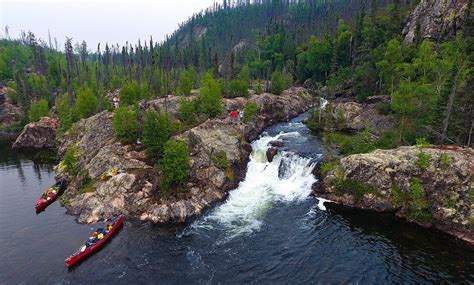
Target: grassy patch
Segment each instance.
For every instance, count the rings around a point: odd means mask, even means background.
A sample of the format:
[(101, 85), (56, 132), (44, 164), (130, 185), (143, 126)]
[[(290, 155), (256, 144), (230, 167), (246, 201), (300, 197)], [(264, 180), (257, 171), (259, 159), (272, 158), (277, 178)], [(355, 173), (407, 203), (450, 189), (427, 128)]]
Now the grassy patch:
[(78, 160), (78, 154), (77, 145), (70, 145), (67, 150), (64, 157), (60, 164), (68, 173), (72, 175), (76, 175), (79, 173)]
[(328, 174), (330, 172), (334, 170), (338, 167), (339, 161), (340, 160), (334, 160), (330, 161), (326, 161), (321, 164), (320, 169), (321, 175), (324, 176)]
[(339, 169), (335, 169), (335, 175), (336, 177), (335, 182), (336, 194), (340, 195), (349, 194), (353, 196), (355, 202), (357, 203), (361, 201), (366, 193), (376, 194), (376, 190), (371, 186), (367, 185), (362, 182), (356, 180), (344, 178), (343, 172)]
[(339, 150), (342, 155), (346, 156), (354, 154), (367, 153), (377, 149), (392, 149), (398, 147), (396, 135), (392, 132), (386, 132), (381, 134), (379, 138), (374, 137), (368, 129), (364, 131), (354, 135), (349, 135), (339, 132), (323, 132), (321, 136), (326, 144), (333, 144), (338, 146)]
[(226, 170), (227, 169), (229, 165), (226, 153), (224, 153), (226, 152), (222, 150), (220, 151), (212, 157), (212, 159), (216, 167), (222, 170)]
[(424, 153), (423, 150), (420, 149), (420, 151), (415, 162), (416, 166), (423, 170), (427, 170), (429, 168), (430, 164), (431, 154)]
[(444, 153), (440, 156), (440, 158), (439, 162), (441, 167), (445, 169), (449, 167), (451, 163), (450, 159), (448, 154)]
[(82, 172), (81, 174), (82, 178), (82, 186), (80, 190), (79, 189), (79, 194), (90, 193), (95, 192), (96, 190), (96, 188), (94, 186), (93, 180), (89, 177), (87, 173)]
[(225, 175), (227, 179), (228, 179), (232, 182), (236, 181), (235, 180), (235, 176), (233, 171), (232, 168), (228, 167), (227, 167), (225, 171)]
[(426, 199), (422, 183), (420, 179), (415, 177), (411, 180), (409, 198), (410, 198), (409, 215), (408, 215), (410, 219), (423, 223), (428, 223), (432, 221), (432, 215), (429, 209), (427, 199)]
[(96, 191), (97, 190), (93, 185), (93, 183), (89, 183), (89, 184), (84, 185), (84, 187), (79, 190), (80, 195), (81, 194), (88, 193), (92, 193)]
[(408, 195), (402, 191), (396, 183), (392, 182), (391, 191), (392, 205), (396, 208), (398, 208), (402, 207), (407, 204), (407, 203), (409, 199)]

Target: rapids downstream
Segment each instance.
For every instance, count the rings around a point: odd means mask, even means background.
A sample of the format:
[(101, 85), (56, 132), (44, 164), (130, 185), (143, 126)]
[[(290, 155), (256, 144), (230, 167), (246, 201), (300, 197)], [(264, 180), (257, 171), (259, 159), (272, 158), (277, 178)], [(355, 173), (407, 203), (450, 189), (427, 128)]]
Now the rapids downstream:
[[(316, 180), (311, 171), (324, 155), (322, 143), (302, 124), (303, 115), (289, 122), (271, 126), (254, 142), (246, 177), (225, 201), (208, 210), (204, 215), (182, 226), (157, 226), (127, 220), (124, 229), (99, 252), (71, 271), (64, 266), (64, 259), (84, 242), (93, 227), (74, 223), (73, 217), (64, 214), (64, 209), (55, 204), (37, 217), (32, 206), (44, 188), (53, 183), (52, 164), (36, 164), (29, 157), (11, 151), (8, 144), (0, 144), (0, 253), (0, 284), (23, 283), (95, 283), (112, 282), (120, 284), (154, 283), (175, 284), (206, 283), (358, 283), (368, 284), (403, 283), (409, 284), (438, 283), (474, 283), (474, 251), (444, 234), (410, 225), (389, 216), (355, 210), (319, 200), (311, 195), (311, 188)], [(280, 152), (270, 164), (265, 155), (269, 142), (276, 140), (284, 142)]]

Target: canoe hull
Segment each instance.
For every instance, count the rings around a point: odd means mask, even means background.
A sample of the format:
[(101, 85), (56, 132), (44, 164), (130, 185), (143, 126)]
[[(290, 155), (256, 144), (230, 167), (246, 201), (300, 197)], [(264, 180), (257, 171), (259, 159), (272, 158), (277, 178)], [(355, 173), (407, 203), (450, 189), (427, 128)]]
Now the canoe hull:
[(68, 258), (65, 261), (67, 267), (71, 267), (77, 264), (85, 259), (94, 253), (94, 251), (101, 247), (104, 243), (112, 237), (123, 225), (123, 217), (120, 217), (115, 223), (110, 231), (100, 240), (93, 245), (86, 249), (85, 251), (72, 255)]

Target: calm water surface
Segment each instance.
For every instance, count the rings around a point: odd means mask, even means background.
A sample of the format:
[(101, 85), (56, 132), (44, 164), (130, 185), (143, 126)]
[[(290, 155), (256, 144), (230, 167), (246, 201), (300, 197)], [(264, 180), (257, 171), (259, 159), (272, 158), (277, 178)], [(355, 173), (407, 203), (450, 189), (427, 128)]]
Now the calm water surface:
[[(314, 180), (310, 172), (323, 154), (320, 142), (308, 132), (299, 117), (291, 122), (273, 126), (253, 144), (254, 150), (248, 168), (247, 178), (224, 202), (207, 211), (205, 215), (183, 226), (159, 226), (127, 220), (124, 227), (103, 249), (72, 270), (65, 268), (64, 259), (84, 242), (94, 226), (77, 224), (56, 202), (40, 215), (35, 214), (34, 203), (44, 189), (54, 182), (53, 163), (38, 163), (34, 157), (12, 152), (8, 143), (0, 142), (0, 284), (64, 284), (113, 282), (120, 284), (158, 283), (169, 284), (212, 283), (350, 283), (373, 284), (398, 283), (410, 284), (449, 283), (472, 284), (474, 280), (474, 254), (473, 250), (443, 234), (412, 226), (385, 215), (368, 213), (332, 204), (318, 207), (318, 200), (310, 195), (310, 187)], [(265, 162), (264, 153), (268, 142), (277, 139), (285, 143), (284, 152), (271, 163)]]

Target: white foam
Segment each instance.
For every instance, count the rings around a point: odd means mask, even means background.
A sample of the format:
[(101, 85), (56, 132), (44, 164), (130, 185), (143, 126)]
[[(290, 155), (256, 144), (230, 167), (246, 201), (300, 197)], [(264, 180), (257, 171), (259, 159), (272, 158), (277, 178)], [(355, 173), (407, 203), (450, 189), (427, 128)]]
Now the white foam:
[[(301, 134), (295, 132), (290, 133), (282, 133), (273, 137), (265, 135), (252, 143), (253, 150), (248, 165), (246, 179), (240, 183), (238, 188), (230, 192), (229, 196), (225, 203), (218, 207), (193, 227), (203, 228), (210, 221), (216, 222), (221, 226), (232, 236), (251, 233), (261, 228), (263, 218), (269, 209), (277, 202), (286, 203), (301, 201), (307, 199), (311, 193), (311, 188), (316, 180), (312, 174), (314, 166), (310, 159), (300, 157), (296, 154), (282, 152), (275, 157), (272, 163), (267, 162), (266, 154), (269, 142), (282, 139), (287, 136), (297, 136)], [(279, 167), (284, 159), (285, 167), (284, 174), (280, 179), (279, 174)]]
[(332, 202), (332, 201), (317, 197), (318, 201), (318, 205), (317, 206), (320, 210), (325, 211), (327, 210), (324, 204), (324, 203), (328, 202)]
[(320, 109), (323, 110), (324, 110), (329, 102), (324, 98), (321, 97), (320, 100)]

